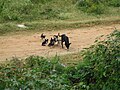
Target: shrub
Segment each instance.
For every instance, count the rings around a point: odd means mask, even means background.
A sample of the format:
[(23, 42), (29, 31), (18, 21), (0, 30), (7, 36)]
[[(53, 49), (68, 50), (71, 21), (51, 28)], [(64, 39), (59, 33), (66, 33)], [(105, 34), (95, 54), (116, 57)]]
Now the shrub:
[(116, 7), (120, 7), (120, 0), (109, 0), (108, 5)]
[(17, 21), (22, 20), (23, 17), (22, 16), (23, 14), (27, 14), (30, 13), (31, 9), (29, 8), (32, 8), (32, 3), (28, 0), (18, 0), (20, 1), (16, 0), (5, 0), (7, 1), (2, 1), (3, 4), (1, 4), (1, 12), (0, 13), (2, 17), (4, 20), (9, 20), (7, 21), (11, 20), (14, 21), (15, 20), (19, 20)]
[[(89, 48), (88, 49), (84, 54), (84, 58), (83, 59), (92, 69), (91, 73), (93, 73), (92, 79), (96, 81), (94, 83), (93, 85), (91, 81), (89, 84), (91, 89), (90, 90), (92, 89), (103, 90), (107, 89), (110, 90), (114, 90), (112, 89), (118, 90), (119, 86), (118, 82), (119, 83), (120, 82), (118, 69), (120, 68), (120, 40), (119, 41), (120, 37), (120, 32), (116, 30), (114, 32), (107, 36), (107, 40), (102, 41), (98, 41), (96, 45), (94, 45)], [(112, 85), (112, 82), (116, 83)], [(94, 85), (94, 89), (93, 87)], [(98, 88), (99, 86), (99, 89)]]
[(96, 1), (92, 0), (78, 0), (77, 4), (78, 8), (85, 12), (99, 14), (103, 14), (105, 12), (105, 8), (106, 8), (104, 4), (103, 2), (102, 4), (102, 2), (98, 0), (99, 1), (95, 0)]
[(97, 4), (92, 4), (92, 6), (87, 9), (87, 12), (90, 13), (101, 14), (105, 13), (105, 6), (101, 3)]

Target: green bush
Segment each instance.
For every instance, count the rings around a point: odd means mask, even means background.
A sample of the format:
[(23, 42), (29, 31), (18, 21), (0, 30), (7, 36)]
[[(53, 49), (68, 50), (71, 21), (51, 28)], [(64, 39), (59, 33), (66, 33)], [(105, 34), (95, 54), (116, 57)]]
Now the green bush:
[[(83, 59), (87, 64), (89, 66), (92, 68), (92, 72), (91, 70), (92, 75), (91, 80), (95, 80), (94, 81), (93, 85), (91, 81), (89, 84), (90, 89), (91, 88), (90, 90), (95, 90), (93, 89), (102, 90), (114, 90), (112, 89), (117, 90), (120, 88), (118, 83), (120, 82), (119, 75), (120, 73), (118, 69), (120, 68), (120, 40), (119, 41), (120, 37), (120, 32), (116, 30), (114, 32), (107, 36), (107, 40), (102, 41), (98, 41), (96, 45), (92, 46), (89, 48), (88, 49), (84, 54), (84, 58)], [(114, 82), (114, 83), (112, 86), (112, 82)], [(94, 85), (94, 89), (93, 87)]]
[(95, 0), (78, 0), (77, 4), (78, 8), (85, 12), (99, 14), (103, 14), (104, 13), (106, 8), (104, 3), (101, 2), (103, 1)]
[(19, 20), (17, 21), (22, 20), (23, 17), (22, 17), (24, 13), (26, 15), (30, 13), (31, 11), (30, 7), (31, 8), (33, 8), (33, 7), (32, 3), (28, 0), (18, 0), (20, 1), (16, 0), (5, 0), (7, 1), (2, 1), (3, 4), (1, 4), (1, 8), (0, 12), (1, 10), (0, 14), (5, 21), (8, 20), (9, 21), (10, 20), (14, 21)]
[(101, 3), (97, 4), (92, 4), (92, 6), (87, 9), (87, 12), (90, 13), (101, 14), (105, 13), (105, 6)]
[[(21, 21), (25, 21), (42, 20), (40, 19), (47, 20), (51, 19), (58, 20), (62, 20), (71, 18), (76, 17), (77, 13), (79, 18), (79, 14), (78, 7), (81, 10), (88, 13), (94, 13), (99, 15), (100, 14), (104, 14), (107, 10), (105, 9), (109, 6), (119, 7), (120, 5), (120, 0), (0, 0), (0, 22), (16, 21), (21, 22)], [(78, 8), (77, 8), (73, 6), (77, 5)], [(74, 16), (71, 16), (72, 15)]]
[(67, 3), (68, 5), (73, 3), (71, 2), (72, 3), (67, 2), (70, 0), (66, 1), (64, 1), (58, 0), (59, 1), (53, 0), (18, 0), (20, 1), (16, 0), (1, 0), (0, 3), (1, 1), (0, 6), (0, 20), (3, 21), (27, 21), (36, 20), (40, 19), (38, 20), (45, 19), (60, 19), (62, 18), (58, 15), (62, 12), (66, 10), (66, 7), (63, 5)]
[(120, 7), (120, 0), (109, 0), (108, 5), (116, 7)]

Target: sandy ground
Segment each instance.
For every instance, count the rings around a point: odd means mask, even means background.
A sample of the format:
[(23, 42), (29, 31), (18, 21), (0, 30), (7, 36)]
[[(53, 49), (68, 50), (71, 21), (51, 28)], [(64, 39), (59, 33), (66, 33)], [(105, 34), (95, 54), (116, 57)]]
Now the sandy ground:
[(105, 35), (111, 33), (114, 29), (115, 27), (120, 30), (120, 24), (112, 24), (114, 25), (106, 26), (100, 25), (98, 26), (82, 28), (69, 30), (51, 31), (43, 32), (44, 33), (45, 33), (47, 37), (46, 38), (50, 39), (53, 35), (58, 33), (65, 34), (70, 38), (70, 42), (72, 43), (68, 52), (65, 47), (63, 50), (61, 47), (61, 45), (55, 46), (54, 47), (42, 46), (41, 45), (42, 40), (40, 38), (41, 32), (37, 32), (32, 34), (20, 34), (14, 35), (0, 36), (0, 61), (3, 61), (7, 59), (5, 58), (12, 59), (10, 58), (15, 57), (24, 58), (30, 55), (36, 55), (48, 57), (52, 55), (56, 55), (66, 54), (70, 53), (77, 52), (89, 46), (94, 43), (95, 38), (100, 36), (101, 35)]

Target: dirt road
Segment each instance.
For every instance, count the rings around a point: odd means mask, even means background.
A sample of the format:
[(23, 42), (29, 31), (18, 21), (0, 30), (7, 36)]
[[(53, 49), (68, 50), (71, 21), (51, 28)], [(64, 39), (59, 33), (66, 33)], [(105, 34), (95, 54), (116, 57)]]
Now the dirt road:
[(58, 54), (58, 55), (71, 53), (80, 51), (82, 49), (89, 46), (94, 43), (95, 38), (101, 35), (105, 35), (108, 34), (113, 31), (115, 27), (120, 30), (120, 24), (112, 24), (114, 25), (106, 26), (100, 25), (98, 26), (82, 28), (69, 30), (51, 31), (47, 31), (42, 33), (45, 33), (49, 39), (55, 34), (59, 33), (58, 32), (62, 34), (63, 33), (67, 35), (70, 39), (71, 44), (70, 49), (68, 52), (65, 48), (63, 50), (60, 45), (52, 47), (51, 48), (47, 46), (41, 46), (41, 42), (40, 35), (42, 32), (33, 33), (34, 34), (20, 34), (14, 35), (0, 36), (0, 61), (4, 61), (7, 57), (9, 59), (13, 57), (17, 57), (22, 58), (26, 57), (30, 55), (36, 55), (49, 57), (50, 55), (54, 55)]

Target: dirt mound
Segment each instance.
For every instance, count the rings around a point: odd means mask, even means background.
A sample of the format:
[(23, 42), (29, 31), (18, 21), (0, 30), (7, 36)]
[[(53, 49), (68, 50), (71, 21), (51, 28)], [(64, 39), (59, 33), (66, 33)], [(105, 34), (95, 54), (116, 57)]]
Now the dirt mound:
[[(17, 57), (22, 58), (26, 57), (30, 55), (36, 55), (49, 57), (49, 56), (58, 54), (58, 55), (71, 53), (80, 51), (81, 50), (89, 46), (94, 43), (95, 38), (100, 36), (101, 35), (105, 35), (110, 33), (114, 30), (115, 26), (117, 29), (120, 29), (120, 25), (118, 24), (114, 24), (110, 26), (105, 26), (101, 25), (92, 27), (81, 28), (77, 29), (67, 30), (53, 31), (41, 32), (33, 34), (23, 34), (7, 36), (0, 36), (0, 60), (5, 60), (7, 58), (9, 59), (13, 57)], [(69, 51), (64, 48), (63, 50), (61, 47), (61, 45), (56, 46), (49, 48), (51, 47), (45, 46), (41, 46), (41, 41), (40, 37), (41, 33), (45, 33), (48, 39), (50, 39), (53, 35), (59, 33), (57, 32), (66, 34), (70, 39), (71, 44), (70, 49)]]

